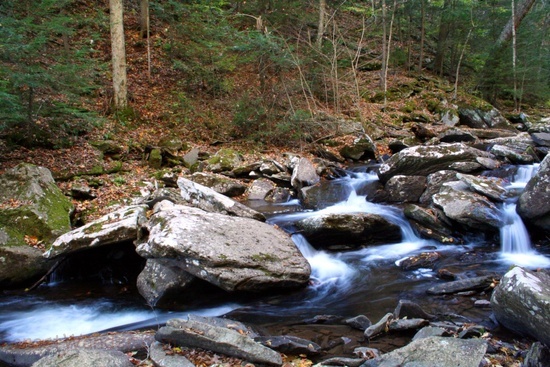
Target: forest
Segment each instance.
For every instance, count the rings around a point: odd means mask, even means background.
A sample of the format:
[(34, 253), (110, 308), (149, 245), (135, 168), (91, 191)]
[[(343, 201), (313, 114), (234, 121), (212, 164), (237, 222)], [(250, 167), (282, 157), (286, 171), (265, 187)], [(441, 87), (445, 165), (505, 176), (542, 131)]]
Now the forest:
[[(279, 145), (293, 145), (318, 139), (331, 134), (342, 118), (360, 121), (368, 134), (387, 124), (398, 127), (403, 121), (403, 112), (413, 112), (421, 118), (430, 120), (430, 113), (444, 109), (443, 101), (457, 105), (475, 98), (512, 113), (550, 108), (550, 15), (547, 2), (542, 0), (434, 0), (310, 1), (175, 1), (5, 0), (0, 5), (0, 135), (5, 145), (48, 148), (71, 147), (79, 137), (108, 125), (107, 134), (149, 127), (183, 134), (196, 141), (253, 141)], [(412, 86), (420, 81), (427, 81), (418, 88)]]

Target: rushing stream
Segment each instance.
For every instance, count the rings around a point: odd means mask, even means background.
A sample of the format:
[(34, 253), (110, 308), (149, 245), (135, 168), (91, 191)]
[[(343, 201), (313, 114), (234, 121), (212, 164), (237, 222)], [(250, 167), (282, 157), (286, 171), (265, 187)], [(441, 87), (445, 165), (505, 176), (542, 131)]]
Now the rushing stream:
[[(362, 314), (375, 321), (387, 312), (393, 311), (399, 299), (405, 298), (413, 300), (432, 313), (452, 312), (464, 302), (471, 303), (471, 299), (449, 301), (444, 297), (427, 297), (426, 289), (441, 281), (431, 269), (404, 271), (397, 265), (404, 257), (427, 251), (437, 251), (443, 256), (438, 267), (444, 267), (462, 276), (472, 276), (481, 271), (503, 273), (513, 263), (531, 267), (550, 267), (550, 257), (533, 250), (527, 231), (515, 211), (515, 198), (503, 205), (502, 210), (508, 224), (501, 229), (501, 243), (491, 244), (473, 239), (465, 245), (445, 244), (418, 238), (398, 207), (371, 203), (357, 193), (362, 186), (378, 179), (375, 174), (367, 172), (350, 172), (348, 177), (335, 180), (332, 184), (345, 186), (350, 193), (345, 201), (328, 205), (319, 211), (303, 211), (297, 200), (264, 208), (269, 221), (293, 233), (293, 223), (301, 219), (326, 213), (376, 213), (401, 227), (403, 241), (396, 243), (389, 243), (341, 253), (331, 253), (314, 249), (301, 234), (293, 234), (293, 240), (312, 266), (311, 285), (305, 289), (285, 294), (267, 295), (252, 298), (240, 295), (206, 296), (202, 303), (187, 302), (182, 309), (168, 311), (149, 308), (131, 285), (103, 284), (70, 284), (63, 282), (45, 284), (30, 292), (5, 292), (0, 295), (0, 341), (12, 341), (51, 338), (85, 334), (105, 330), (123, 330), (158, 326), (168, 319), (193, 314), (214, 316), (226, 314), (257, 325), (279, 323), (301, 322), (319, 315), (337, 315), (350, 317)], [(536, 166), (520, 167), (508, 189), (520, 191), (536, 170)], [(486, 316), (486, 312), (472, 307), (461, 307), (460, 312), (473, 321)]]

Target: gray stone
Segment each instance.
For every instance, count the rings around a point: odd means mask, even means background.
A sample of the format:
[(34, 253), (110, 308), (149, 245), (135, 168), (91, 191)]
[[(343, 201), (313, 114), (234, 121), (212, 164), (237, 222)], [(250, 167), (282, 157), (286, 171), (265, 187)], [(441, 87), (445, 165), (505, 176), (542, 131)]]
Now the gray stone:
[(491, 177), (474, 176), (465, 174), (461, 174), (457, 174), (457, 178), (464, 182), (468, 185), (471, 190), (479, 193), (493, 200), (499, 202), (504, 202), (507, 198), (507, 191), (504, 187), (504, 182), (502, 179)]
[(534, 143), (539, 146), (550, 147), (550, 133), (546, 132), (540, 132), (531, 134)]
[(427, 177), (426, 188), (424, 192), (420, 198), (419, 197), (419, 202), (424, 205), (428, 205), (433, 203), (432, 197), (440, 191), (441, 187), (444, 183), (456, 180), (456, 176), (457, 172), (453, 170), (446, 169), (444, 170), (438, 171), (428, 175)]
[(309, 356), (312, 355), (317, 355), (321, 353), (321, 347), (317, 344), (309, 340), (290, 335), (285, 335), (277, 336), (259, 336), (254, 338), (254, 340), (272, 349), (288, 355), (299, 355), (304, 354)]
[(251, 209), (240, 203), (205, 186), (179, 176), (177, 183), (180, 189), (181, 195), (185, 203), (209, 212), (218, 213), (254, 219), (262, 221), (265, 221), (263, 214)]
[(484, 357), (487, 347), (487, 341), (480, 339), (470, 339), (466, 340), (449, 337), (445, 337), (431, 336), (432, 337), (421, 338), (413, 341), (404, 347), (395, 350), (376, 359), (367, 361), (363, 366), (368, 367), (372, 366), (385, 367), (479, 367)]
[(417, 332), (414, 336), (412, 340), (416, 340), (429, 337), (436, 336), (448, 336), (449, 332), (443, 328), (439, 327), (429, 326), (425, 326)]
[(41, 359), (32, 365), (32, 367), (96, 367), (100, 366), (119, 367), (132, 367), (133, 365), (124, 353), (116, 351), (85, 349), (77, 349), (65, 351), (48, 356)]
[(364, 315), (358, 315), (358, 316), (351, 318), (345, 320), (344, 323), (356, 329), (364, 331), (365, 330), (370, 326), (372, 325), (372, 323), (370, 319), (368, 319), (368, 317)]
[(520, 196), (517, 203), (517, 212), (527, 224), (531, 224), (546, 230), (550, 230), (550, 205), (547, 204), (550, 202), (550, 155), (547, 155), (541, 163), (537, 173), (527, 184), (524, 190)]
[(243, 160), (242, 156), (236, 150), (230, 149), (225, 148), (221, 149), (208, 160), (208, 169), (212, 172), (216, 173), (225, 172), (229, 172), (240, 166), (242, 164)]
[(135, 205), (121, 208), (83, 226), (64, 234), (56, 239), (44, 254), (45, 258), (53, 258), (62, 255), (66, 255), (77, 251), (120, 243), (127, 241), (134, 241), (138, 238), (138, 234), (141, 227), (146, 220), (146, 212), (148, 208), (146, 205)]
[(488, 153), (461, 143), (455, 143), (453, 144), (443, 144), (435, 146), (417, 146), (405, 149), (394, 155), (387, 161), (380, 166), (378, 174), (381, 182), (385, 183), (392, 177), (396, 175), (418, 175), (425, 176), (438, 171), (446, 169), (453, 163), (458, 162), (475, 162), (478, 157), (492, 158), (493, 156)]
[(261, 178), (254, 181), (250, 186), (247, 191), (248, 200), (264, 200), (272, 192), (277, 188), (276, 184), (272, 181), (265, 178)]
[(427, 181), (425, 176), (413, 176), (397, 175), (390, 178), (385, 185), (385, 189), (387, 192), (389, 201), (394, 202), (417, 202), (424, 191), (425, 190)]
[(393, 314), (395, 318), (406, 318), (427, 319), (433, 319), (435, 315), (432, 315), (423, 310), (417, 303), (407, 300), (401, 299), (403, 300), (399, 300), (398, 304), (395, 309)]
[(291, 186), (298, 190), (304, 187), (313, 185), (320, 181), (320, 178), (316, 171), (315, 167), (311, 161), (306, 158), (299, 158), (297, 163), (293, 170), (291, 178)]
[(149, 348), (149, 357), (156, 367), (195, 367), (195, 365), (182, 355), (174, 354), (167, 354), (162, 343), (154, 342)]
[(531, 346), (527, 354), (524, 359), (523, 367), (545, 367), (550, 366), (550, 348), (543, 345), (539, 342), (534, 342)]
[(183, 157), (183, 163), (185, 167), (190, 168), (191, 168), (197, 164), (199, 159), (199, 149), (194, 147), (195, 148), (190, 149)]
[(178, 319), (170, 319), (165, 326), (160, 328), (154, 337), (159, 341), (187, 347), (200, 348), (227, 355), (241, 358), (253, 363), (259, 363), (276, 366), (282, 365), (282, 359), (280, 354), (256, 342), (252, 339), (233, 330), (198, 321)]
[(189, 285), (195, 277), (182, 269), (177, 260), (167, 259), (148, 259), (144, 268), (137, 278), (137, 289), (151, 307), (156, 306), (159, 301), (165, 297), (179, 293)]
[(429, 321), (424, 319), (416, 318), (407, 319), (400, 319), (394, 320), (389, 323), (389, 331), (403, 331), (419, 329), (428, 325)]
[(388, 313), (380, 319), (377, 323), (370, 326), (365, 330), (364, 335), (366, 338), (370, 338), (377, 335), (388, 331), (389, 326), (388, 326), (391, 321), (394, 317), (392, 313)]
[(431, 287), (427, 291), (428, 294), (440, 295), (445, 294), (451, 294), (471, 290), (482, 290), (490, 287), (493, 282), (495, 277), (488, 275), (486, 276), (481, 276), (458, 280), (449, 282)]
[(499, 323), (507, 328), (520, 334), (528, 335), (539, 341), (547, 346), (550, 346), (550, 335), (547, 330), (550, 330), (550, 316), (548, 312), (550, 308), (550, 275), (543, 272), (533, 272), (519, 267), (515, 267), (503, 276), (499, 284), (494, 290), (491, 299), (491, 303), (494, 314)]
[(532, 155), (522, 153), (512, 148), (502, 145), (493, 145), (490, 152), (496, 156), (507, 159), (512, 163), (519, 164), (529, 164), (533, 163), (534, 159)]
[(443, 243), (459, 243), (462, 241), (454, 235), (453, 231), (449, 228), (448, 223), (444, 222), (441, 217), (445, 216), (434, 208), (427, 209), (414, 204), (406, 204), (404, 207), (404, 215), (410, 220), (411, 224), (423, 238), (428, 238), (436, 240)]
[(149, 235), (147, 242), (137, 245), (137, 253), (146, 258), (170, 258), (179, 260), (182, 269), (227, 291), (235, 291), (239, 290), (258, 291), (277, 288), (294, 288), (306, 285), (309, 280), (311, 270), (307, 261), (301, 254), (288, 234), (268, 224), (251, 219), (225, 215), (163, 201), (155, 206), (153, 214), (146, 225)]
[(190, 180), (199, 184), (212, 189), (218, 193), (230, 197), (234, 197), (242, 195), (246, 190), (247, 186), (237, 180), (229, 178), (220, 174), (208, 173), (197, 172), (189, 177)]
[(382, 216), (376, 214), (354, 213), (347, 214), (325, 214), (312, 217), (306, 218), (295, 223), (296, 226), (314, 247), (332, 250), (349, 250), (363, 246), (394, 241), (399, 241), (401, 238), (401, 230), (399, 226), (390, 222)]
[(460, 180), (443, 184), (439, 193), (433, 196), (434, 205), (442, 209), (446, 217), (473, 229), (479, 230), (480, 228), (495, 231), (504, 225), (503, 217), (499, 208), (486, 197), (468, 190), (468, 186)]

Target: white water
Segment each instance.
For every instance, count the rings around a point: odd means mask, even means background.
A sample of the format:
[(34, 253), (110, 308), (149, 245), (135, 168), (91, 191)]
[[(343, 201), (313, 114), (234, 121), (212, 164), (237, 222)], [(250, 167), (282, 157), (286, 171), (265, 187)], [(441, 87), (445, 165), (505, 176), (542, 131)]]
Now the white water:
[[(501, 249), (501, 259), (507, 263), (523, 266), (529, 268), (550, 267), (550, 259), (539, 253), (533, 249), (529, 234), (521, 218), (516, 211), (516, 202), (514, 200), (503, 205), (503, 211), (504, 219), (507, 224), (500, 229)], [(538, 171), (539, 166), (538, 164), (526, 166), (519, 166), (516, 174), (513, 180), (507, 187), (508, 190), (520, 191), (524, 189), (528, 182)]]

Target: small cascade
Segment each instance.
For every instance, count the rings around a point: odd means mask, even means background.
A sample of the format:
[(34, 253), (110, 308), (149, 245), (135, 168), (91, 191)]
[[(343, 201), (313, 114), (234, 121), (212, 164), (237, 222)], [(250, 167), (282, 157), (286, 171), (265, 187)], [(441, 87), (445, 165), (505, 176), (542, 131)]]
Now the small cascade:
[[(516, 211), (516, 206), (517, 196), (510, 201), (504, 204), (502, 209), (506, 225), (500, 228), (501, 250), (501, 256), (506, 262), (532, 268), (541, 267), (545, 267), (550, 265), (550, 259), (536, 252), (532, 246), (529, 234), (521, 218)], [(520, 193), (525, 187), (529, 181), (538, 171), (539, 164), (525, 166), (519, 166), (513, 180), (507, 187), (508, 190)]]

